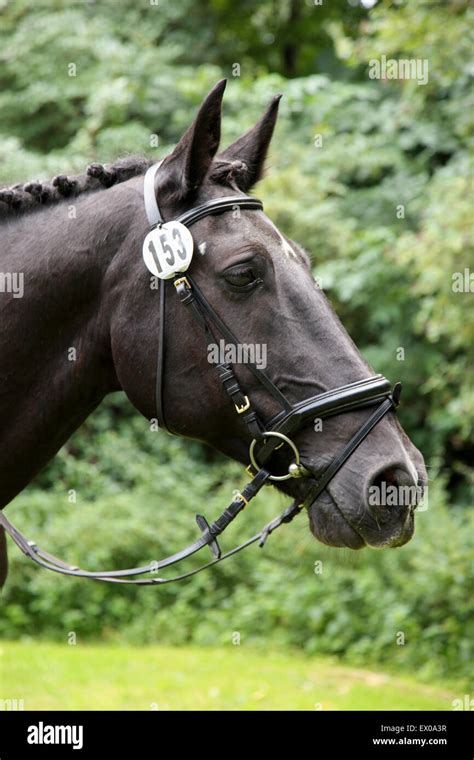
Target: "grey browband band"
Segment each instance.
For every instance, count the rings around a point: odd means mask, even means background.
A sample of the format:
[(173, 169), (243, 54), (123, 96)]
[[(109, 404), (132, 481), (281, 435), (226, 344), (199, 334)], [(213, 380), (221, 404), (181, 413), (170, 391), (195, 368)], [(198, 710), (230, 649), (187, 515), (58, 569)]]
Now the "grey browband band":
[(161, 161), (151, 166), (150, 166), (146, 172), (144, 179), (144, 201), (146, 214), (150, 227), (163, 223), (163, 219), (156, 199), (155, 186), (154, 187), (156, 173), (164, 161)]

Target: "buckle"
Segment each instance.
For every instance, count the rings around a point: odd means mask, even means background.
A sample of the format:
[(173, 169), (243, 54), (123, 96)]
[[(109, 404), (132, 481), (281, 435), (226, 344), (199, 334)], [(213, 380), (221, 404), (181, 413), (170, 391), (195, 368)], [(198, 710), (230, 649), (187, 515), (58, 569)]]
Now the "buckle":
[(248, 506), (249, 500), (245, 498), (241, 492), (240, 492), (236, 494), (235, 499), (239, 499), (243, 502), (245, 507)]
[(178, 285), (184, 284), (188, 290), (191, 290), (191, 286), (188, 280), (185, 276), (184, 276), (172, 281), (176, 289), (180, 286)]
[(249, 396), (244, 396), (244, 402), (245, 403), (240, 406), (238, 404), (234, 404), (236, 410), (238, 414), (240, 414), (246, 411), (250, 408), (250, 401), (248, 397)]

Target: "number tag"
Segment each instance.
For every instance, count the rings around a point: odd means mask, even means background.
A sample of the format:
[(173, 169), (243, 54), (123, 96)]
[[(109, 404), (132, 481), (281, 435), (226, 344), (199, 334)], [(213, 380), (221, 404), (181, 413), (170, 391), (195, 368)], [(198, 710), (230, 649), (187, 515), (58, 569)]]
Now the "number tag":
[(162, 279), (170, 279), (175, 273), (186, 271), (191, 263), (193, 252), (193, 238), (187, 227), (177, 221), (169, 221), (147, 233), (143, 246), (143, 259), (149, 271), (154, 275)]

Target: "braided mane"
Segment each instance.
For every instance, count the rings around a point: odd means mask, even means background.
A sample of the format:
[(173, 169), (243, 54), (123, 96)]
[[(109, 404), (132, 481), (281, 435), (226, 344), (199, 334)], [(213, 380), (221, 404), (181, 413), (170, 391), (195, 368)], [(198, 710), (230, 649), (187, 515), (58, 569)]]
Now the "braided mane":
[[(83, 194), (112, 186), (144, 173), (154, 161), (140, 156), (123, 157), (112, 164), (91, 163), (84, 174), (72, 176), (58, 175), (51, 180), (19, 183), (7, 188), (0, 188), (0, 221), (15, 218), (39, 208), (52, 205), (68, 198), (73, 199)], [(248, 168), (243, 161), (216, 160), (210, 172), (210, 180), (238, 189), (238, 180), (247, 174)]]
[(58, 175), (51, 180), (45, 181), (32, 181), (25, 183), (19, 183), (7, 188), (0, 189), (0, 220), (15, 218), (38, 208), (55, 204), (67, 198), (73, 199), (85, 193), (91, 192), (117, 184), (144, 173), (153, 162), (149, 159), (134, 156), (120, 159), (112, 164), (104, 164), (92, 163), (87, 168), (85, 174), (72, 176)]

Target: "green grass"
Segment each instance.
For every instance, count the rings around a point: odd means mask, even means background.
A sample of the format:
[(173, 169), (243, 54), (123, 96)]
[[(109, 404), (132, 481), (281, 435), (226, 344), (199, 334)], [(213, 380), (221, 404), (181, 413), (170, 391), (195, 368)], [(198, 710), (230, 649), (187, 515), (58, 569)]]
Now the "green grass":
[(2, 642), (0, 646), (0, 699), (24, 699), (24, 709), (80, 709), (171, 710), (175, 709), (224, 710), (240, 709), (244, 710), (287, 709), (305, 710), (398, 709), (418, 710), (429, 709), (451, 709), (451, 700), (459, 695), (441, 687), (421, 684), (410, 678), (399, 678), (383, 673), (337, 665), (329, 661), (290, 654), (258, 652), (239, 645), (216, 649), (210, 648), (135, 647), (100, 645), (63, 645), (44, 643)]

